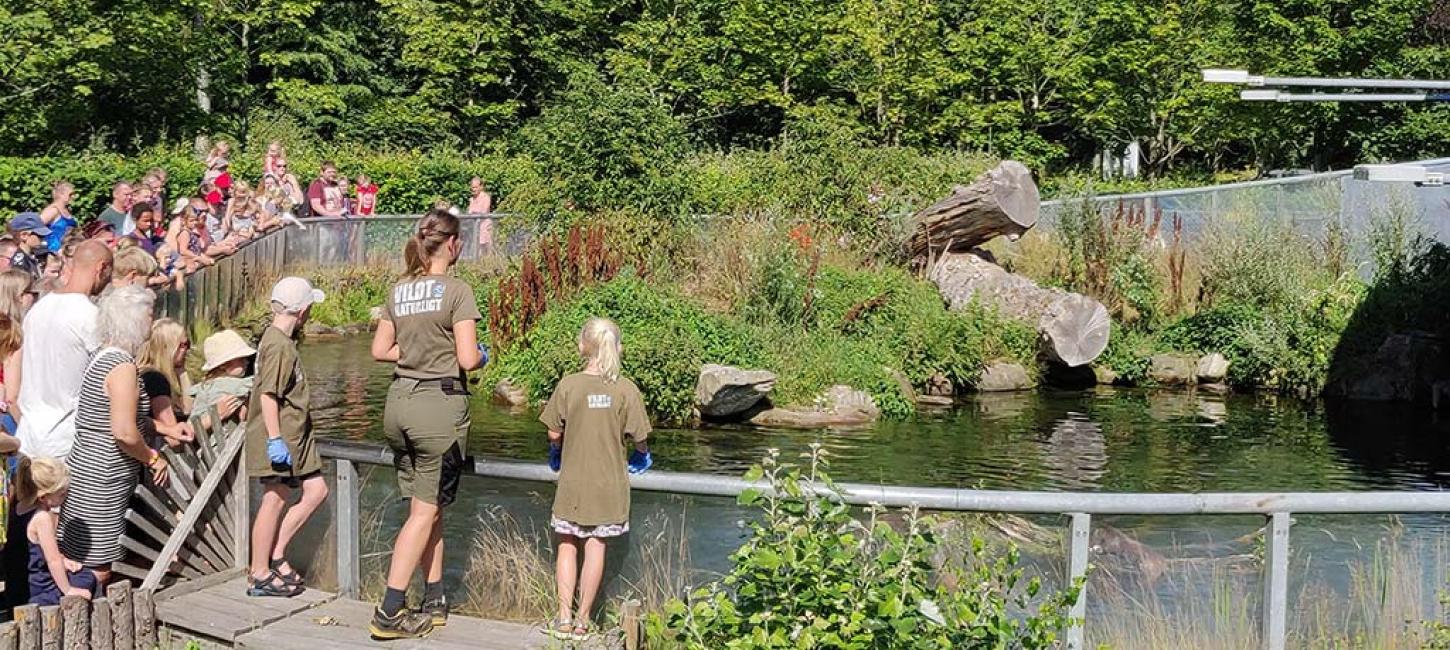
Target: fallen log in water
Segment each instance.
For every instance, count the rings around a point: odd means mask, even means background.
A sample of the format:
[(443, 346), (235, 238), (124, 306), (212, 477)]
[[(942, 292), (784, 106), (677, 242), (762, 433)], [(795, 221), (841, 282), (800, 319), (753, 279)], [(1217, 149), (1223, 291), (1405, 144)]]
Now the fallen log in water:
[(975, 301), (998, 310), (1005, 316), (1034, 324), (1041, 337), (1043, 350), (1051, 358), (1070, 367), (1082, 366), (1092, 362), (1105, 350), (1109, 339), (1110, 319), (1105, 306), (1090, 297), (1057, 289), (1041, 287), (1026, 277), (1011, 273), (973, 253), (941, 255), (928, 271), (928, 277), (937, 287), (952, 309), (959, 309)]

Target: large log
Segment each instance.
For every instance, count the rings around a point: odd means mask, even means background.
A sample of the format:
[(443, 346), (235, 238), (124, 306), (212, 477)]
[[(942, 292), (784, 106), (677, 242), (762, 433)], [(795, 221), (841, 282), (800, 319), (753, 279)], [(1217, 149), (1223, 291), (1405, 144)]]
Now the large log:
[(1107, 346), (1110, 328), (1110, 318), (1104, 306), (1093, 298), (1057, 289), (1041, 287), (1028, 278), (1010, 273), (993, 263), (971, 253), (941, 255), (928, 271), (928, 278), (935, 284), (952, 309), (959, 309), (974, 301), (995, 308), (1008, 317), (1033, 323), (1040, 335), (1043, 350), (1053, 360), (1071, 367), (1083, 366), (1095, 360)]
[(907, 255), (921, 265), (944, 253), (968, 251), (998, 236), (1007, 236), (1014, 240), (1037, 223), (1039, 211), (1039, 192), (1029, 170), (1019, 162), (1008, 160), (980, 175), (969, 185), (955, 187), (951, 195), (920, 211), (912, 219), (911, 234), (907, 242)]

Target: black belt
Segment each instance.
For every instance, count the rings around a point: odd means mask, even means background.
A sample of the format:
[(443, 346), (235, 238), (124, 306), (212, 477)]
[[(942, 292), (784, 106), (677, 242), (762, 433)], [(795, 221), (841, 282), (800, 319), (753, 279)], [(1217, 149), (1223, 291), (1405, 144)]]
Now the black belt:
[(468, 395), (467, 383), (460, 379), (452, 377), (442, 378), (416, 378), (403, 376), (394, 374), (394, 380), (401, 379), (407, 379), (422, 384), (437, 383), (442, 391), (446, 394), (454, 395), (457, 394)]

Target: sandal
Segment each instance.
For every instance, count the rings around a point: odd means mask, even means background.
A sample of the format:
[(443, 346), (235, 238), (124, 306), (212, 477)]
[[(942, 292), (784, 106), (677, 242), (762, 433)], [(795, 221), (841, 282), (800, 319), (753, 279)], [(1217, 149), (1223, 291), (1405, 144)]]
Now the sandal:
[(281, 572), (281, 566), (287, 563), (286, 558), (270, 560), (269, 566), (276, 576), (280, 578), (284, 584), (290, 587), (302, 587), (305, 583), (304, 579), (294, 570), (284, 573)]
[(588, 640), (592, 634), (591, 625), (587, 620), (576, 623), (573, 627), (570, 637), (573, 641), (580, 642)]
[(571, 620), (565, 619), (554, 619), (550, 624), (548, 629), (544, 630), (545, 634), (557, 640), (573, 640), (573, 634), (574, 626)]
[(288, 598), (296, 596), (302, 591), (300, 587), (288, 585), (274, 569), (269, 575), (261, 579), (254, 578), (249, 576), (247, 593), (248, 597), (284, 597)]

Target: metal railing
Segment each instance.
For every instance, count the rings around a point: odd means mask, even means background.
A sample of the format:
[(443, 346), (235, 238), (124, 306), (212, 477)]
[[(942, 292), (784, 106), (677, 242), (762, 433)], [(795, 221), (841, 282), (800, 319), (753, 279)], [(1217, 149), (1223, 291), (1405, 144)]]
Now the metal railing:
[[(1441, 241), (1450, 241), (1450, 187), (1417, 187), (1411, 184), (1356, 180), (1351, 169), (1307, 175), (1170, 190), (1042, 201), (1041, 227), (1052, 227), (1064, 210), (1077, 209), (1087, 201), (1106, 211), (1121, 207), (1150, 215), (1161, 213), (1166, 218), (1176, 215), (1181, 218), (1185, 236), (1193, 237), (1214, 222), (1237, 215), (1259, 220), (1283, 220), (1310, 234), (1319, 234), (1328, 223), (1336, 223), (1350, 233), (1363, 234), (1377, 216), (1389, 209), (1407, 209), (1417, 214), (1423, 233)], [(1426, 167), (1431, 172), (1450, 172), (1450, 157), (1404, 164)]]
[[(1260, 515), (1266, 518), (1261, 637), (1265, 649), (1283, 650), (1287, 634), (1290, 523), (1292, 514), (1375, 514), (1450, 513), (1450, 492), (1160, 493), (1108, 493), (1009, 491), (891, 486), (854, 483), (840, 483), (845, 503), (858, 506), (917, 507), (928, 510), (962, 512), (1056, 514), (1070, 517), (1067, 585), (1084, 579), (1082, 591), (1070, 612), (1073, 624), (1066, 632), (1067, 648), (1083, 649), (1088, 594), (1085, 579), (1088, 574), (1092, 517), (1102, 515)], [(325, 440), (320, 445), (321, 455), (335, 462), (334, 514), (337, 528), (337, 570), (340, 593), (355, 598), (359, 594), (360, 520), (358, 464), (393, 466), (393, 454), (388, 447), (371, 443)], [(694, 473), (655, 471), (630, 477), (632, 489), (692, 496), (735, 497), (746, 489), (767, 487), (738, 478)], [(557, 482), (557, 474), (542, 464), (475, 458), (470, 467), (473, 476), (539, 482)]]
[[(264, 292), (269, 284), (287, 272), (295, 270), (396, 263), (401, 259), (403, 246), (412, 233), (419, 215), (388, 215), (367, 217), (303, 219), (304, 228), (292, 226), (274, 231), (243, 245), (236, 253), (218, 259), (215, 265), (203, 268), (186, 277), (183, 289), (170, 287), (158, 294), (158, 313), (191, 326), (203, 322), (219, 325), (228, 323)], [(498, 222), (510, 216), (505, 214), (460, 216), (461, 236), (465, 246), (460, 259), (470, 260), (493, 254), (513, 255), (523, 250), (528, 241), (527, 233), (500, 231)], [(483, 250), (478, 243), (478, 231), (487, 221), (495, 225), (494, 251)]]

